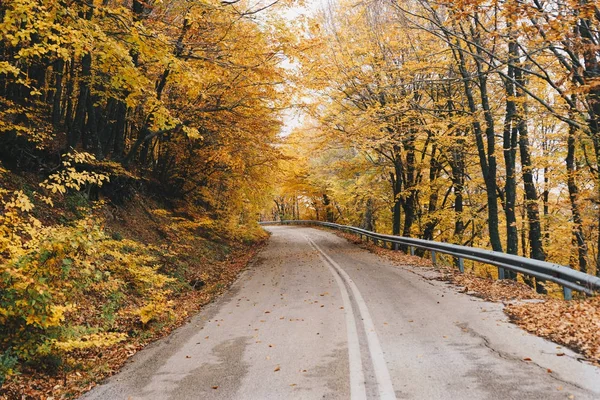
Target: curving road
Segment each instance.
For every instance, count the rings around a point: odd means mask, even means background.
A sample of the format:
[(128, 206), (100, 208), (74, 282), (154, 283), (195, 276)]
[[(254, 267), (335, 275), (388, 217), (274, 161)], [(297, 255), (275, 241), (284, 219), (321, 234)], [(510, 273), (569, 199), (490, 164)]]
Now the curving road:
[(577, 361), (577, 354), (524, 332), (507, 321), (500, 304), (490, 303), (463, 294), (445, 283), (430, 279), (434, 273), (427, 269), (395, 265), (330, 233), (310, 228), (276, 226), (267, 228), (273, 234), (268, 245), (227, 294), (206, 308), (185, 326), (134, 356), (121, 372), (87, 394), (83, 399), (283, 399), (574, 399), (600, 399), (600, 369)]

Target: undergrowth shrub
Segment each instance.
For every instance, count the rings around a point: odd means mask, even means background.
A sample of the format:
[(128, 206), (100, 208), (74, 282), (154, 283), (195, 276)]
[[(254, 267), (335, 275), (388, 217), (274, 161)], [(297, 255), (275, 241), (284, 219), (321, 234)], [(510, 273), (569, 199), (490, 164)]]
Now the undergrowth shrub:
[[(7, 377), (20, 371), (30, 373), (31, 369), (48, 374), (56, 374), (77, 368), (78, 358), (83, 354), (92, 354), (107, 346), (113, 346), (130, 337), (152, 337), (154, 331), (180, 315), (175, 313), (172, 300), (179, 294), (206, 286), (218, 291), (222, 284), (218, 282), (223, 271), (211, 261), (227, 261), (232, 250), (229, 241), (252, 242), (264, 236), (265, 232), (257, 227), (249, 229), (235, 224), (218, 224), (214, 219), (200, 213), (176, 215), (165, 210), (154, 210), (155, 217), (161, 220), (161, 231), (165, 236), (165, 243), (154, 246), (127, 239), (120, 232), (106, 233), (102, 227), (103, 221), (93, 216), (96, 202), (88, 200), (90, 189), (108, 180), (107, 176), (78, 170), (75, 166), (82, 163), (93, 163), (93, 157), (83, 153), (63, 156), (62, 168), (41, 184), (42, 192), (0, 189), (0, 387)], [(34, 203), (45, 203), (52, 210), (55, 200), (79, 220), (64, 218), (64, 225), (46, 226), (33, 215)], [(0, 167), (0, 177), (7, 172)]]
[[(96, 224), (89, 220), (81, 220), (74, 226), (44, 228), (37, 245), (20, 255), (5, 260), (0, 268), (0, 352), (11, 350), (17, 360), (45, 369), (47, 373), (61, 368), (63, 356), (73, 351), (114, 345), (127, 337), (127, 332), (118, 332), (117, 318), (136, 318), (142, 325), (171, 312), (171, 303), (167, 300), (171, 290), (168, 285), (174, 280), (158, 272), (157, 261), (150, 247), (130, 240), (113, 240)], [(5, 373), (10, 373), (11, 368), (7, 368)]]
[(2, 386), (7, 376), (11, 375), (16, 365), (17, 365), (18, 359), (14, 354), (11, 349), (7, 349), (7, 350), (0, 354), (0, 387)]

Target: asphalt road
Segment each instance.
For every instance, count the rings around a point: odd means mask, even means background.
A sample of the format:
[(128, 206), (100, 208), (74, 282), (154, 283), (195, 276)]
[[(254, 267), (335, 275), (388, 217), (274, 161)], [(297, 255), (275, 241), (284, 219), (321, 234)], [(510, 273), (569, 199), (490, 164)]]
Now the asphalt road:
[(577, 354), (523, 331), (507, 321), (500, 304), (489, 303), (462, 293), (446, 283), (431, 279), (435, 273), (429, 269), (395, 265), (330, 233), (310, 228), (276, 226), (267, 228), (273, 233), (270, 241), (254, 264), (245, 271), (229, 293), (207, 307), (188, 324), (134, 356), (121, 372), (87, 394), (83, 399), (353, 399), (600, 399), (600, 369), (578, 361)]

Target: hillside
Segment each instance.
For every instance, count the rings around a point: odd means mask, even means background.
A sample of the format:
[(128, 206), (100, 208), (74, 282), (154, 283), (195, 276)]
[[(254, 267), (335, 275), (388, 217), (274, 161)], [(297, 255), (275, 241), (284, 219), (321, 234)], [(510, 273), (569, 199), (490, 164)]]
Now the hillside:
[(274, 166), (280, 156), (276, 147), (280, 121), (278, 110), (286, 104), (276, 86), (283, 78), (276, 56), (286, 42), (241, 9), (215, 1), (199, 2), (83, 1), (19, 0), (0, 3), (0, 396), (11, 398), (71, 397), (108, 374), (143, 345), (171, 330), (229, 286), (267, 237), (255, 222)]

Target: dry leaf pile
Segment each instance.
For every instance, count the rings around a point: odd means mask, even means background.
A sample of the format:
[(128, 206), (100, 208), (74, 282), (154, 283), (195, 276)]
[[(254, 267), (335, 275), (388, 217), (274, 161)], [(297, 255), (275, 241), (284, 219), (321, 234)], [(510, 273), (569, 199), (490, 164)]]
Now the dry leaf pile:
[(464, 288), (462, 291), (489, 301), (498, 301), (534, 299), (543, 299), (544, 297), (538, 294), (530, 287), (523, 283), (510, 280), (492, 280), (488, 278), (484, 278), (468, 274), (455, 273), (449, 274), (448, 278), (451, 282)]
[(561, 344), (578, 351), (588, 359), (600, 366), (600, 297), (581, 300), (566, 301), (555, 299), (548, 299), (542, 303), (511, 304), (504, 308), (513, 321), (527, 331)]

